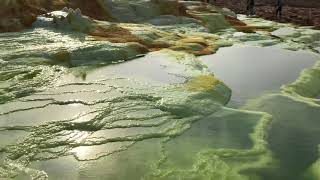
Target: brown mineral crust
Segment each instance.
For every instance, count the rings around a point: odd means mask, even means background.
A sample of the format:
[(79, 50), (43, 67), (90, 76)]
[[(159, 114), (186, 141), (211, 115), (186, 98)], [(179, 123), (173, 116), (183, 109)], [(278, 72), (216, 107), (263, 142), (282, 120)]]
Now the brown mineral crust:
[(191, 7), (193, 8), (189, 10), (193, 11), (203, 12), (212, 13), (217, 13), (217, 11), (211, 9), (205, 4), (203, 4), (199, 6), (198, 6)]
[(142, 53), (140, 54), (145, 54), (151, 51), (148, 49), (149, 48), (139, 43), (131, 42), (133, 43), (128, 43), (128, 47), (132, 49), (135, 49), (136, 51)]
[(184, 6), (177, 0), (152, 0), (153, 2), (154, 3), (159, 5), (159, 7), (161, 10), (162, 15), (169, 15), (182, 16), (186, 16), (187, 14), (185, 6)]
[(208, 45), (204, 39), (200, 37), (187, 37), (183, 39), (178, 42), (185, 43), (194, 43), (204, 46), (208, 46)]
[(98, 26), (94, 31), (89, 33), (89, 35), (93, 36), (94, 39), (98, 41), (108, 41), (112, 43), (135, 43), (139, 44), (144, 47), (150, 51), (157, 51), (166, 48), (170, 48), (168, 47), (172, 46), (167, 43), (160, 41), (156, 40), (150, 43), (146, 42), (134, 35), (128, 30), (124, 28), (118, 26), (114, 24), (107, 27)]
[(225, 16), (225, 19), (233, 26), (247, 26), (247, 24), (234, 17), (229, 16)]
[(230, 23), (230, 25), (236, 29), (237, 30), (241, 32), (250, 33), (254, 33), (256, 31), (269, 31), (267, 32), (273, 31), (272, 27), (253, 26), (250, 26), (245, 23), (234, 17), (229, 16), (225, 16), (226, 20)]
[(225, 16), (225, 18), (231, 26), (235, 28), (237, 30), (241, 32), (250, 33), (251, 33), (255, 32), (256, 28), (251, 26), (247, 26), (247, 24), (241, 21), (236, 18), (228, 16)]
[[(107, 26), (97, 26), (95, 30), (89, 33), (96, 41), (108, 41), (112, 43), (123, 43), (134, 44), (134, 47), (139, 47), (139, 52), (147, 52), (158, 51), (164, 49), (170, 49), (178, 51), (184, 51), (196, 55), (207, 55), (215, 53), (218, 48), (218, 46), (213, 45), (209, 45), (208, 41), (214, 41), (218, 39), (212, 37), (207, 39), (199, 37), (187, 37), (175, 36), (174, 34), (170, 34), (178, 39), (174, 44), (170, 44), (161, 40), (156, 39), (153, 41), (148, 43), (139, 38), (131, 33), (128, 29), (121, 27), (115, 24)], [(193, 49), (192, 46), (196, 46), (200, 49)]]
[(211, 45), (207, 47), (200, 51), (197, 51), (191, 52), (195, 55), (200, 56), (204, 55), (208, 55), (216, 53), (216, 51), (220, 48), (217, 46)]
[(124, 28), (120, 27), (116, 25), (111, 25), (107, 27), (104, 27), (98, 26), (94, 31), (89, 33), (89, 35), (91, 35), (97, 40), (108, 41), (114, 43), (120, 43), (133, 42), (137, 42), (141, 44), (144, 44), (144, 42), (134, 35), (128, 30)]
[(154, 51), (160, 50), (165, 48), (169, 48), (171, 45), (165, 42), (159, 41), (155, 41), (153, 42), (149, 45), (148, 45), (151, 50)]

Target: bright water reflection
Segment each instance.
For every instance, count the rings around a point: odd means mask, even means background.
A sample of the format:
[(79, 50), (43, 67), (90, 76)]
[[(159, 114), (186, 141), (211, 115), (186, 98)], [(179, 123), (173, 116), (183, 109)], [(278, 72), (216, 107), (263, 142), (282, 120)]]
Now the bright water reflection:
[(313, 54), (308, 52), (300, 51), (296, 52), (275, 48), (252, 47), (248, 46), (243, 47), (239, 46), (234, 46), (229, 48), (221, 48), (216, 54), (202, 57), (200, 58), (216, 76), (228, 85), (232, 90), (232, 96), (230, 106), (238, 107), (244, 104), (249, 99), (255, 98), (257, 96), (269, 91), (278, 91), (282, 85), (290, 83), (294, 81), (298, 78), (301, 71), (306, 68), (312, 67), (319, 58), (319, 55)]

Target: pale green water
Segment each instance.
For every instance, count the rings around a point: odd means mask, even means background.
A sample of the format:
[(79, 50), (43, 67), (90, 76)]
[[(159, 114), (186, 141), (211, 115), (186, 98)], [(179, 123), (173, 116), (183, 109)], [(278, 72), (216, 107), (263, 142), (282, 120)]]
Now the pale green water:
[[(117, 63), (117, 60), (126, 60), (138, 55), (122, 46), (108, 43), (86, 42), (81, 34), (66, 33), (43, 29), (25, 32), (1, 34), (0, 43), (1, 60), (0, 75), (0, 177), (19, 179), (39, 178), (60, 179), (211, 179), (240, 179), (308, 179), (307, 171), (318, 158), (318, 132), (319, 101), (314, 98), (319, 96), (320, 83), (319, 66), (303, 73), (298, 81), (294, 82), (304, 68), (311, 68), (319, 56), (306, 52), (294, 52), (278, 49), (243, 47), (233, 47), (222, 49), (215, 55), (204, 57), (202, 61), (189, 54), (167, 51), (156, 52), (127, 62)], [(55, 52), (59, 52), (61, 47), (72, 49), (71, 62), (55, 62), (51, 57)], [(212, 73), (223, 82), (214, 82)]]

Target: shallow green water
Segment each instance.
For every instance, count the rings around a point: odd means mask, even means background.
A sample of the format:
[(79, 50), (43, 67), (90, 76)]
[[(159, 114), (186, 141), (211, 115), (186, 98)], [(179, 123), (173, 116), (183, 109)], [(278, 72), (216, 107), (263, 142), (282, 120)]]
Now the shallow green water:
[[(2, 34), (0, 40), (1, 63), (0, 74), (0, 177), (19, 179), (106, 179), (212, 179), (216, 180), (253, 179), (307, 179), (317, 177), (309, 171), (318, 158), (318, 146), (320, 102), (315, 98), (319, 96), (320, 83), (319, 64), (312, 68), (319, 56), (308, 52), (293, 52), (275, 48), (251, 47), (233, 47), (222, 49), (216, 54), (198, 59), (194, 55), (166, 50), (152, 53), (128, 62), (122, 61), (139, 54), (127, 50), (124, 46), (107, 43), (87, 42), (81, 34), (66, 34), (48, 29), (36, 29), (28, 32)], [(51, 57), (68, 41), (71, 51), (71, 62), (60, 62)], [(108, 54), (119, 55), (122, 64)], [(304, 68), (310, 69), (299, 75)]]

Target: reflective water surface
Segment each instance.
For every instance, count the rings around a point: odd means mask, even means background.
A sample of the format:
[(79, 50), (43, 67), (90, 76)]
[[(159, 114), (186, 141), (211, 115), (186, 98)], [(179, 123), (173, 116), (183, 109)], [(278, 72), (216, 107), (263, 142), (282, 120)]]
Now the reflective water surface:
[[(313, 53), (302, 51), (295, 52), (275, 48), (235, 46), (221, 49), (215, 54), (198, 58), (189, 54), (167, 50), (150, 53), (130, 61), (91, 66), (84, 58), (80, 66), (68, 67), (49, 64), (50, 60), (42, 57), (39, 49), (31, 51), (32, 59), (24, 58), (28, 52), (22, 51), (14, 56), (7, 52), (7, 46), (1, 46), (3, 63), (0, 69), (0, 177), (20, 179), (113, 179), (117, 180), (130, 179), (161, 179), (165, 180), (188, 179), (235, 179), (239, 180), (258, 179), (266, 180), (299, 179), (311, 179), (315, 177), (311, 172), (318, 158), (320, 103), (316, 99), (319, 95), (318, 65), (314, 65), (319, 57)], [(95, 61), (104, 61), (103, 56), (98, 56)], [(82, 46), (80, 41), (72, 45)], [(111, 45), (101, 44), (105, 48)]]
[(235, 46), (228, 48), (221, 48), (217, 54), (200, 57), (200, 58), (216, 76), (228, 85), (232, 90), (232, 96), (230, 106), (239, 106), (244, 104), (249, 99), (251, 99), (270, 91), (278, 91), (282, 85), (290, 83), (296, 80), (303, 69), (312, 67), (319, 58), (319, 56), (308, 52), (300, 51), (296, 52), (275, 48), (252, 47), (248, 46), (246, 47)]
[[(253, 171), (263, 179), (268, 180), (275, 180), (290, 179), (295, 180), (306, 179), (316, 179), (309, 176), (306, 173), (312, 164), (316, 162), (319, 157), (318, 149), (320, 132), (319, 128), (320, 124), (319, 118), (320, 112), (319, 105), (310, 105), (309, 103), (284, 95), (278, 93), (281, 86), (294, 82), (299, 76), (303, 69), (312, 67), (319, 58), (318, 55), (306, 52), (295, 52), (272, 48), (246, 47), (234, 47), (221, 49), (217, 54), (204, 57), (201, 58), (215, 74), (216, 76), (220, 78), (232, 89), (233, 93), (229, 106), (234, 107), (240, 107), (247, 103), (249, 104), (246, 108), (269, 113), (274, 117), (269, 132), (268, 142), (270, 143), (270, 148), (277, 161), (275, 167), (258, 169)], [(262, 98), (253, 101), (248, 103), (248, 100), (257, 98), (262, 95)], [(253, 108), (252, 104), (255, 104)]]

